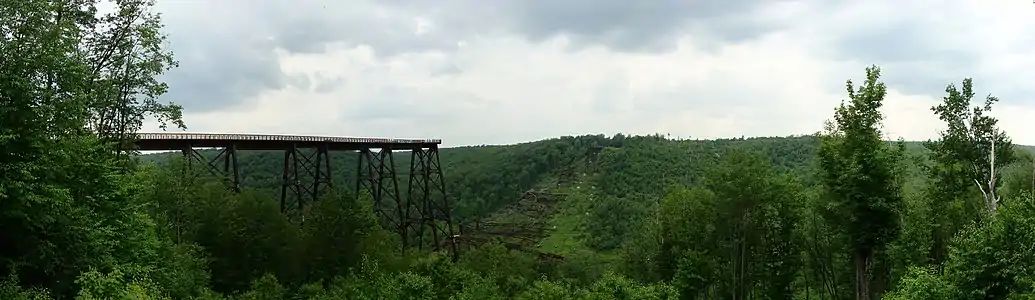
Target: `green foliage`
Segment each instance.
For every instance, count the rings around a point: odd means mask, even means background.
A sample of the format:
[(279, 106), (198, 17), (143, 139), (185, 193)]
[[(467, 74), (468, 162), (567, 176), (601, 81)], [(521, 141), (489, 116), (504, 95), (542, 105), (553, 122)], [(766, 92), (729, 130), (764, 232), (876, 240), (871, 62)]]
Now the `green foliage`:
[(1002, 169), (1001, 178), (1002, 185), (998, 193), (1005, 199), (1014, 199), (1023, 197), (1028, 194), (1035, 192), (1035, 161), (1035, 153), (1030, 148), (1026, 149), (1018, 147), (1015, 150), (1015, 161)]
[(938, 217), (933, 215), (932, 203), (933, 199), (924, 193), (912, 193), (905, 196), (902, 214), (902, 229), (899, 236), (888, 245), (887, 254), (891, 268), (890, 278), (901, 278), (913, 272), (910, 266), (925, 266), (933, 262), (930, 258), (935, 243), (933, 238), (934, 230)]
[(625, 269), (639, 279), (671, 281), (682, 295), (698, 297), (706, 297), (730, 293), (734, 297), (764, 297), (768, 299), (789, 299), (793, 294), (793, 280), (798, 271), (798, 251), (794, 241), (794, 225), (798, 220), (796, 204), (799, 200), (793, 184), (787, 176), (778, 176), (760, 155), (734, 148), (722, 152), (720, 162), (707, 170), (701, 188), (674, 191), (662, 200), (657, 219), (649, 222), (640, 239), (625, 248)]
[(585, 230), (587, 237), (587, 244), (595, 249), (604, 250), (616, 249), (638, 232), (648, 212), (649, 205), (653, 205), (654, 201), (641, 194), (620, 198), (607, 195), (599, 196), (590, 208)]
[[(933, 221), (931, 226), (933, 243), (929, 258), (933, 264), (939, 264), (945, 259), (949, 239), (971, 222), (980, 221), (999, 205), (1000, 199), (995, 196), (1003, 182), (989, 181), (993, 169), (1000, 170), (1012, 163), (1015, 154), (1008, 136), (997, 128), (997, 120), (987, 115), (997, 98), (988, 95), (982, 106), (970, 107), (974, 96), (972, 79), (964, 79), (960, 88), (950, 84), (945, 89), (947, 95), (942, 103), (932, 109), (947, 126), (947, 130), (943, 131), (939, 140), (925, 142), (924, 146), (930, 150), (931, 165), (925, 169), (933, 181), (927, 190), (930, 200), (930, 216)], [(1012, 196), (1017, 196), (1022, 189), (1016, 175), (1005, 181), (1010, 185)], [(994, 148), (994, 161), (991, 154)]]
[(595, 300), (599, 299), (658, 300), (672, 300), (679, 299), (680, 293), (673, 288), (669, 286), (661, 284), (655, 285), (639, 285), (625, 277), (617, 274), (609, 273), (600, 280), (587, 288), (578, 298), (581, 299), (591, 299)]
[(513, 295), (529, 284), (529, 280), (535, 278), (537, 261), (528, 254), (506, 249), (502, 244), (488, 244), (471, 250), (461, 260), (462, 265), (484, 277), (495, 280), (497, 285), (500, 286), (505, 295)]
[(121, 269), (116, 269), (108, 273), (103, 274), (94, 270), (83, 273), (75, 282), (80, 287), (76, 300), (82, 300), (105, 299), (138, 299), (142, 300), (147, 299), (172, 299), (162, 295), (160, 288), (158, 287), (146, 277), (143, 278), (122, 272)]
[(271, 300), (284, 299), (287, 295), (287, 289), (283, 286), (280, 283), (274, 275), (268, 273), (250, 283), (252, 287), (246, 292), (236, 297), (236, 299), (247, 300)]
[(1004, 299), (1014, 293), (1031, 293), (1035, 287), (1031, 285), (1030, 279), (1035, 275), (1035, 252), (1032, 245), (1035, 245), (1035, 201), (1031, 196), (1014, 199), (1009, 205), (1005, 205), (991, 222), (984, 226), (973, 226), (959, 237), (949, 249), (944, 274), (947, 280), (960, 288), (963, 299)]
[(344, 201), (340, 197), (330, 196), (315, 204), (308, 215), (302, 229), (303, 250), (301, 254), (308, 259), (301, 263), (308, 264), (309, 274), (309, 280), (318, 280), (329, 279), (344, 273), (359, 262), (354, 259), (365, 253), (375, 254), (389, 249), (397, 248), (396, 244), (388, 243), (381, 244), (382, 241), (391, 241), (392, 237), (380, 229), (369, 205), (368, 200), (360, 202), (354, 201)]
[(1035, 286), (1031, 280), (1035, 274), (1035, 253), (1032, 248), (1035, 243), (1035, 200), (1030, 196), (1011, 199), (1010, 205), (1005, 205), (990, 222), (981, 226), (973, 225), (964, 230), (949, 247), (943, 271), (939, 273), (931, 269), (915, 268), (899, 283), (897, 290), (887, 296), (892, 299), (1029, 299), (1035, 291)]
[(266, 201), (253, 194), (242, 194), (225, 198), (223, 203), (209, 206), (209, 212), (219, 212), (210, 216), (215, 219), (203, 219), (199, 222), (204, 226), (196, 239), (197, 243), (208, 250), (215, 257), (210, 265), (214, 285), (221, 288), (216, 291), (224, 292), (245, 289), (254, 276), (272, 271), (279, 278), (292, 279), (299, 275), (296, 269), (298, 253), (294, 246), (299, 244), (300, 237), (296, 227), (280, 214), (278, 205), (271, 201)]
[(164, 293), (174, 299), (185, 299), (195, 297), (200, 297), (210, 292), (208, 288), (211, 281), (209, 269), (208, 253), (204, 252), (203, 248), (191, 243), (183, 243), (177, 244), (168, 239), (163, 239), (158, 257), (155, 262), (156, 266), (152, 276), (155, 285), (164, 289)]
[(0, 282), (0, 299), (25, 300), (38, 300), (51, 299), (50, 293), (46, 289), (36, 288), (25, 288), (20, 285), (17, 277), (11, 277)]
[(931, 270), (920, 268), (912, 268), (907, 276), (904, 277), (898, 285), (898, 290), (888, 294), (883, 298), (890, 300), (925, 300), (948, 299), (955, 299), (958, 297), (956, 288), (938, 276)]
[(517, 296), (516, 299), (525, 300), (562, 300), (576, 298), (575, 293), (571, 288), (557, 283), (546, 280), (538, 280), (530, 287)]
[(879, 81), (880, 69), (874, 66), (866, 69), (867, 79), (857, 90), (849, 80), (846, 87), (851, 101), (842, 104), (836, 109), (833, 122), (829, 123), (819, 152), (820, 164), (823, 174), (822, 184), (827, 193), (827, 220), (832, 223), (847, 236), (854, 261), (856, 299), (869, 299), (873, 294), (873, 280), (882, 280), (885, 275), (878, 266), (883, 263), (878, 256), (899, 233), (902, 207), (901, 187), (896, 168), (904, 153), (904, 144), (896, 148), (889, 148), (883, 141), (879, 127), (883, 117), (880, 111), (886, 92), (886, 86)]

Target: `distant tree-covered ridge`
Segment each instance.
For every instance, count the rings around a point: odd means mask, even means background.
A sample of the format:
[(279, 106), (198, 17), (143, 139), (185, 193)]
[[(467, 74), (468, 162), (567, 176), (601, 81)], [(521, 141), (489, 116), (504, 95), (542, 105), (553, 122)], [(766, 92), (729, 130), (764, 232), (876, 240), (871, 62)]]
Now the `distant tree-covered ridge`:
[[(589, 135), (556, 138), (513, 145), (489, 146), (470, 146), (439, 149), (449, 194), (456, 205), (455, 216), (461, 219), (483, 216), (517, 200), (521, 194), (547, 180), (560, 176), (573, 176), (575, 171), (593, 175), (591, 181), (602, 188), (604, 193), (620, 198), (633, 193), (664, 194), (670, 186), (696, 184), (705, 169), (721, 160), (720, 154), (731, 147), (761, 153), (777, 171), (791, 174), (804, 180), (815, 180), (815, 157), (820, 141), (815, 135), (705, 140), (667, 139), (660, 135), (632, 136), (618, 134), (613, 136)], [(239, 164), (243, 185), (251, 189), (280, 190), (283, 154), (278, 151), (239, 151)], [(332, 169), (335, 186), (351, 192), (355, 187), (357, 156), (354, 152), (332, 152)], [(921, 142), (906, 142), (908, 164), (912, 173), (918, 175), (920, 164), (927, 162), (926, 151)], [(399, 176), (405, 176), (408, 171), (410, 156), (408, 152), (396, 152), (395, 163)], [(180, 158), (177, 152), (143, 155), (142, 161), (157, 162)], [(204, 155), (214, 158), (216, 150), (201, 150)]]

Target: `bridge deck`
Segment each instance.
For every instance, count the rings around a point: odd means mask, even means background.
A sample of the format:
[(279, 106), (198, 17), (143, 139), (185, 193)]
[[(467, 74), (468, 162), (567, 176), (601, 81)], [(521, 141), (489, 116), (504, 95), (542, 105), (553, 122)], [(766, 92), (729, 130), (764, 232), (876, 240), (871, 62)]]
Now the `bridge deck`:
[(341, 137), (284, 135), (254, 134), (189, 133), (171, 132), (173, 133), (138, 133), (138, 139), (136, 143), (138, 150), (146, 151), (165, 150), (179, 150), (188, 147), (202, 148), (235, 146), (240, 150), (281, 150), (289, 148), (293, 144), (298, 147), (306, 148), (315, 147), (326, 144), (329, 150), (352, 150), (386, 148), (391, 148), (395, 150), (405, 150), (436, 147), (442, 142), (437, 139), (406, 139)]

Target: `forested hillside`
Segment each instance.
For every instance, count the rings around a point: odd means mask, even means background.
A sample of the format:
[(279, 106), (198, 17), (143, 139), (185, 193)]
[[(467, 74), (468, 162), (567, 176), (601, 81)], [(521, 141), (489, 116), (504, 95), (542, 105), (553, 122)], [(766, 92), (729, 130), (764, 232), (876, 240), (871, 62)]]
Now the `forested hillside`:
[[(566, 278), (596, 279), (610, 271), (628, 272), (646, 263), (629, 256), (643, 237), (647, 224), (661, 212), (663, 200), (686, 193), (686, 188), (707, 186), (709, 178), (740, 166), (747, 161), (755, 166), (740, 172), (779, 177), (800, 193), (792, 202), (806, 207), (821, 183), (818, 155), (823, 135), (709, 140), (673, 140), (657, 136), (625, 136), (620, 134), (610, 137), (599, 135), (565, 137), (515, 145), (448, 148), (441, 150), (442, 162), (447, 178), (455, 219), (461, 223), (465, 240), (478, 247), (497, 242), (516, 247), (515, 255), (546, 253), (564, 260), (563, 266), (552, 266)], [(275, 201), (273, 190), (279, 188), (282, 156), (279, 152), (242, 152), (239, 159), (245, 185), (249, 190), (266, 192), (267, 201)], [(931, 151), (921, 142), (885, 142), (892, 147), (901, 146), (904, 150), (897, 164), (904, 194), (919, 197), (928, 183), (927, 169), (933, 164)], [(1005, 165), (1002, 192), (1016, 197), (1031, 189), (1031, 148), (1018, 145), (1015, 150), (1018, 159)], [(333, 167), (336, 185), (343, 188), (342, 194), (352, 194), (355, 177), (355, 153), (335, 153)], [(170, 161), (179, 158), (178, 154), (165, 153), (145, 156), (144, 161), (153, 162)], [(395, 157), (400, 170), (409, 165), (409, 157), (404, 151)], [(763, 176), (748, 179), (766, 181)], [(835, 297), (820, 293), (816, 297)], [(843, 287), (825, 287), (836, 291)], [(549, 266), (557, 262), (542, 261)]]
[[(190, 179), (172, 154), (140, 156), (126, 150), (147, 115), (183, 129), (182, 108), (158, 99), (168, 89), (159, 76), (174, 64), (149, 1), (117, 1), (113, 12), (97, 17), (96, 1), (8, 1), (0, 3), (0, 252), (0, 299), (932, 299), (1035, 299), (1035, 165), (1029, 148), (1015, 146), (989, 114), (997, 98), (974, 99), (972, 80), (948, 85), (943, 103), (931, 109), (947, 127), (935, 141), (893, 143), (882, 139), (880, 110), (887, 92), (876, 67), (867, 68), (862, 83), (848, 83), (847, 93), (822, 132), (806, 136), (716, 140), (671, 140), (658, 136), (578, 136), (507, 146), (466, 147), (442, 150), (442, 161), (464, 248), (459, 258), (423, 249), (404, 249), (396, 234), (379, 226), (369, 195), (351, 190), (355, 157), (343, 152), (334, 158), (336, 187), (341, 188), (303, 211), (305, 223), (281, 214), (277, 202), (282, 155), (271, 152), (245, 153), (240, 159), (245, 181), (242, 193), (231, 193), (215, 178)], [(396, 162), (409, 165), (404, 155)]]

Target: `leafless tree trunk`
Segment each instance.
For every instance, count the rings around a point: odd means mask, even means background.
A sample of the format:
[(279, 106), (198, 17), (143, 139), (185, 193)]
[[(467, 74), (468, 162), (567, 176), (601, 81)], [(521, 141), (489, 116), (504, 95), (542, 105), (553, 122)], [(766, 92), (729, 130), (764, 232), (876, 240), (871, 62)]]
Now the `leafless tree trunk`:
[(996, 154), (995, 149), (995, 140), (992, 138), (991, 143), (989, 169), (989, 176), (986, 187), (982, 185), (976, 177), (974, 180), (975, 184), (977, 185), (982, 194), (984, 202), (989, 213), (995, 213), (1000, 203), (1000, 198), (995, 193), (997, 176), (995, 166), (995, 158)]

